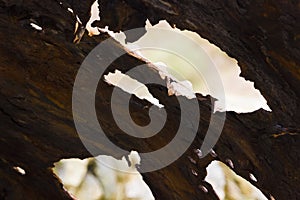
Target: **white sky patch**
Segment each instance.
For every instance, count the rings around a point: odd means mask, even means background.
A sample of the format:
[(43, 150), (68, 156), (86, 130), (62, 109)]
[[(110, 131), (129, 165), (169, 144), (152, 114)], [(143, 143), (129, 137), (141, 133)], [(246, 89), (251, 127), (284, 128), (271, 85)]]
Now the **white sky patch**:
[[(214, 103), (215, 111), (234, 111), (238, 113), (242, 113), (253, 112), (261, 108), (267, 111), (271, 111), (265, 99), (262, 95), (259, 90), (255, 89), (253, 82), (245, 80), (246, 79), (240, 76), (241, 70), (236, 60), (230, 57), (219, 48), (194, 32), (186, 30), (181, 30), (170, 26), (168, 22), (164, 20), (155, 25), (151, 25), (147, 19), (146, 24), (147, 33), (134, 43), (125, 43), (126, 35), (122, 32), (116, 33), (109, 30), (109, 27), (96, 29), (102, 32), (106, 32), (137, 56), (152, 64), (151, 66), (156, 69), (163, 79), (166, 79), (170, 96), (172, 94), (185, 96), (188, 98), (195, 98), (195, 93), (199, 93), (205, 96), (210, 95), (219, 100)], [(170, 37), (168, 31), (173, 31), (178, 34), (182, 34), (194, 41), (196, 45), (186, 44)], [(182, 55), (177, 55), (162, 51), (158, 49), (148, 49), (150, 43), (155, 47), (160, 44), (171, 47), (170, 51), (181, 49)], [(222, 82), (222, 86), (224, 90), (223, 94), (220, 94), (220, 89), (217, 84), (212, 84), (208, 85), (206, 81), (207, 77), (212, 78), (214, 76)], [(92, 10), (98, 20), (99, 10), (95, 6)], [(188, 62), (179, 56), (189, 58), (196, 65), (192, 65)], [(216, 75), (212, 73), (212, 67), (216, 71)], [(165, 32), (159, 31), (159, 29), (169, 30)], [(199, 46), (203, 52), (198, 52)], [(201, 64), (198, 60), (203, 58)]]
[[(70, 159), (63, 159), (58, 163), (61, 165), (63, 165), (63, 168), (55, 172), (60, 178), (64, 184), (65, 185), (67, 185), (75, 187), (79, 186), (79, 185), (81, 181), (84, 177), (87, 171), (88, 159), (80, 160), (82, 159), (72, 158)], [(56, 162), (55, 167), (57, 164)]]
[[(207, 168), (207, 176), (205, 177), (205, 181), (206, 181), (212, 185), (215, 191), (221, 200), (225, 200), (225, 187), (227, 193), (230, 193), (230, 197), (234, 199), (248, 199), (267, 200), (263, 193), (249, 182), (243, 178), (238, 175), (223, 163), (218, 161), (212, 161), (210, 165)], [(246, 192), (243, 190), (247, 190)]]
[(24, 169), (18, 166), (16, 166), (12, 168), (17, 172), (22, 175), (25, 175), (26, 173)]
[(67, 9), (70, 13), (74, 13), (73, 10), (74, 9), (68, 8)]
[[(160, 62), (156, 62), (158, 63), (153, 63), (152, 67), (158, 72), (162, 79), (166, 79), (167, 83), (168, 93), (169, 95), (184, 96), (188, 98), (189, 99), (195, 98), (196, 97), (194, 92), (193, 91), (193, 87), (191, 82), (187, 80), (179, 81), (178, 79), (168, 72), (167, 67), (164, 63)], [(144, 57), (143, 56), (139, 51), (135, 52), (142, 57)]]
[(180, 82), (175, 81), (169, 82), (167, 84), (168, 90), (168, 94), (171, 95), (175, 94), (177, 96), (184, 96), (188, 98), (189, 99), (195, 98), (196, 97), (193, 91), (193, 88), (191, 82), (187, 80), (183, 81), (178, 81)]
[[(148, 20), (146, 26), (147, 33), (136, 42), (125, 44), (126, 47), (130, 49), (139, 56), (141, 56), (151, 63), (165, 63), (166, 69), (159, 68), (160, 73), (164, 73), (167, 76), (173, 76), (180, 75), (180, 81), (188, 81), (192, 84), (193, 92), (205, 95), (210, 95), (218, 99), (222, 99), (215, 85), (207, 85), (205, 78), (212, 75), (211, 68), (216, 68), (218, 73), (214, 76), (220, 76), (224, 89), (226, 106), (221, 106), (221, 103), (217, 101), (215, 107), (220, 111), (234, 111), (238, 113), (251, 112), (262, 108), (268, 111), (271, 111), (266, 101), (259, 91), (254, 88), (254, 83), (246, 80), (242, 77), (239, 76), (241, 72), (236, 60), (230, 57), (216, 46), (212, 44), (207, 40), (200, 37), (197, 33), (186, 30), (182, 31), (176, 28), (172, 28), (166, 21), (161, 21), (153, 27)], [(193, 66), (187, 62), (178, 57), (178, 55), (172, 54), (155, 49), (143, 48), (144, 47), (148, 47), (151, 42), (155, 42), (155, 48), (158, 44), (167, 45), (175, 50), (181, 48), (183, 53), (182, 57), (188, 57), (194, 64), (200, 58), (205, 58), (211, 60), (212, 62), (207, 62), (203, 59), (203, 63)], [(176, 38), (172, 39), (169, 38), (168, 32), (155, 31), (155, 29), (163, 29), (173, 31), (183, 35), (195, 41), (197, 45), (184, 44), (179, 41), (176, 41)], [(204, 51), (202, 53), (198, 51), (196, 46), (200, 46)], [(123, 40), (119, 42), (123, 43)]]
[(105, 28), (98, 28), (99, 31), (108, 33), (109, 35), (125, 47), (126, 44), (125, 43), (126, 36), (125, 36), (124, 32), (120, 31), (121, 32), (114, 32), (108, 29), (110, 28), (107, 26), (103, 27)]
[[(102, 155), (95, 157), (96, 166), (94, 170), (95, 174), (88, 173), (87, 167), (89, 163), (93, 158), (89, 158), (82, 160), (75, 158), (61, 160), (57, 163), (55, 163), (54, 173), (60, 178), (64, 186), (68, 192), (78, 199), (99, 199), (104, 196), (109, 199), (122, 199), (120, 198), (116, 198), (116, 194), (125, 192), (125, 197), (135, 199), (154, 200), (154, 198), (151, 191), (136, 168), (135, 165), (140, 163), (140, 157), (137, 151), (132, 151), (128, 156), (132, 165), (129, 167), (124, 155), (120, 161), (110, 156), (106, 156)], [(101, 180), (101, 184), (99, 184), (99, 179)], [(119, 187), (124, 187), (123, 189)]]
[(92, 27), (92, 25), (91, 25), (94, 21), (99, 20), (100, 20), (100, 12), (98, 8), (99, 5), (97, 0), (92, 4), (91, 9), (91, 16), (89, 20), (86, 25), (86, 28), (89, 33), (89, 36), (98, 35), (100, 34), (100, 32), (97, 27)]
[[(79, 27), (80, 29), (80, 26), (82, 23), (79, 17), (76, 15), (76, 21), (74, 31), (74, 35), (77, 31)], [(78, 37), (77, 35), (76, 38)], [(74, 38), (74, 40), (75, 40), (75, 39)]]
[(82, 23), (79, 17), (77, 16), (79, 15), (76, 15), (76, 19), (78, 23), (82, 24)]
[(254, 181), (255, 182), (257, 182), (257, 180), (255, 176), (251, 173), (249, 175), (250, 179)]
[(107, 190), (105, 191), (112, 190), (108, 193), (115, 193), (113, 185), (117, 185), (113, 181), (115, 176), (120, 177), (126, 179), (125, 192), (127, 197), (135, 199), (154, 200), (154, 198), (149, 188), (138, 171), (136, 170), (135, 165), (140, 163), (140, 157), (137, 151), (131, 151), (128, 156), (130, 161), (132, 165), (129, 166), (124, 156), (121, 160), (117, 160), (109, 156), (100, 156), (96, 157), (99, 168), (97, 170), (99, 174), (104, 174), (99, 177), (110, 177), (108, 181), (103, 181), (104, 186)]
[(212, 162), (207, 168), (207, 176), (205, 177), (205, 181), (209, 182), (213, 187), (220, 199), (224, 199), (225, 197), (225, 193), (224, 189), (226, 181), (225, 182), (225, 177), (223, 172), (222, 169), (218, 163), (219, 162), (212, 161)]
[(34, 23), (30, 23), (31, 26), (35, 29), (39, 31), (42, 31), (43, 30), (42, 27)]
[(160, 104), (158, 99), (154, 98), (145, 85), (125, 74), (124, 74), (118, 70), (114, 70), (116, 71), (113, 73), (110, 72), (109, 74), (104, 76), (106, 82), (120, 88), (124, 91), (128, 93), (133, 94), (139, 98), (142, 99), (144, 99), (157, 106), (160, 108), (165, 107), (161, 104)]

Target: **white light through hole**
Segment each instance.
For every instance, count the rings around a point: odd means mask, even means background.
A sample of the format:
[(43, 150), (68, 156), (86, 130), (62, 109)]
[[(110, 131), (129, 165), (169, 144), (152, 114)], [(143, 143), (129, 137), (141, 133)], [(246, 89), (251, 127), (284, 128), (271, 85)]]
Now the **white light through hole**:
[(194, 151), (198, 157), (199, 158), (201, 159), (203, 155), (201, 150), (199, 149), (195, 149)]
[(215, 158), (216, 157), (218, 156), (216, 152), (212, 149), (211, 148), (210, 155)]
[(251, 173), (250, 172), (249, 176), (252, 181), (257, 182), (257, 180), (255, 176)]
[(233, 170), (234, 166), (234, 165), (231, 159), (226, 159), (226, 162)]
[(154, 98), (145, 85), (127, 75), (122, 73), (118, 70), (114, 70), (116, 71), (113, 73), (110, 72), (109, 74), (104, 76), (106, 82), (113, 85), (118, 87), (127, 92), (130, 94), (134, 94), (136, 96), (141, 99), (144, 99), (148, 101), (154, 105), (158, 106), (160, 108), (165, 107), (161, 104), (160, 104), (158, 99)]
[[(149, 188), (145, 183), (135, 166), (140, 163), (140, 159), (139, 155), (136, 151), (131, 151), (128, 157), (131, 164), (130, 166), (124, 156), (119, 160), (109, 156), (99, 156), (95, 158), (90, 158), (82, 160), (78, 159), (64, 159), (57, 163), (55, 163), (54, 173), (60, 178), (65, 188), (74, 198), (79, 200), (94, 199), (132, 199), (155, 200)], [(88, 168), (89, 162), (94, 162), (94, 167), (92, 172)]]
[(267, 199), (262, 192), (248, 181), (235, 173), (235, 172), (226, 165), (221, 162), (217, 161), (212, 161), (210, 165), (207, 168), (207, 175), (204, 180), (211, 184), (217, 194), (221, 200), (230, 199), (248, 199), (263, 200), (267, 200)]
[[(248, 112), (252, 112), (260, 108), (270, 111), (266, 101), (257, 89), (254, 88), (254, 83), (246, 80), (242, 77), (239, 76), (241, 71), (235, 59), (231, 58), (217, 47), (201, 37), (194, 32), (173, 28), (165, 21), (161, 21), (153, 27), (148, 20), (146, 26), (147, 33), (137, 41), (133, 43), (126, 44), (122, 41), (119, 41), (127, 46), (128, 49), (136, 49), (137, 46), (142, 48), (135, 54), (141, 55), (151, 62), (154, 63), (160, 62), (165, 64), (171, 70), (168, 70), (170, 74), (174, 71), (192, 83), (193, 91), (205, 95), (209, 94), (218, 99), (219, 94), (215, 92), (212, 88), (207, 88), (203, 77), (212, 75), (209, 72), (211, 67), (216, 67), (221, 77), (225, 92), (226, 104), (226, 108), (219, 108), (216, 101), (216, 107), (221, 111), (234, 111), (239, 113)], [(197, 69), (181, 60), (175, 55), (170, 54), (154, 49), (144, 49), (141, 47), (146, 46), (153, 41), (157, 44), (164, 44), (169, 43), (172, 48), (177, 48), (186, 49), (185, 51), (189, 58), (193, 57), (196, 59), (202, 56), (209, 56), (215, 66), (210, 66), (208, 63), (197, 66)], [(170, 30), (186, 36), (197, 42), (197, 44), (201, 46), (206, 53), (206, 55), (199, 55), (197, 51), (193, 51), (194, 47), (183, 44), (178, 44), (167, 35), (163, 35), (160, 31), (155, 31), (156, 28)]]
[(193, 168), (191, 171), (194, 176), (198, 176), (198, 174)]
[(31, 26), (35, 29), (39, 31), (43, 30), (42, 27), (41, 27), (38, 25), (34, 23), (30, 23)]
[(25, 175), (26, 174), (25, 170), (18, 166), (16, 166), (12, 168), (17, 172), (22, 175)]
[(68, 8), (67, 9), (70, 13), (74, 13), (73, 10), (74, 9)]
[(90, 14), (91, 12), (91, 16), (89, 20), (86, 25), (86, 28), (89, 33), (89, 36), (97, 35), (101, 34), (100, 33), (97, 27), (92, 27), (92, 25), (91, 25), (94, 21), (99, 20), (100, 20), (100, 12), (98, 7), (99, 7), (98, 1), (97, 0), (92, 4)]
[[(215, 111), (234, 111), (238, 113), (244, 113), (256, 111), (261, 108), (268, 111), (271, 111), (265, 99), (261, 94), (260, 91), (254, 88), (254, 83), (246, 80), (240, 76), (241, 71), (236, 60), (230, 57), (219, 48), (200, 36), (196, 33), (191, 31), (174, 28), (169, 25), (167, 21), (164, 20), (155, 25), (151, 25), (147, 19), (145, 27), (147, 31), (147, 33), (137, 41), (133, 43), (125, 43), (126, 36), (123, 32), (115, 33), (109, 30), (108, 27), (100, 27), (99, 30), (108, 33), (128, 49), (133, 50), (139, 48), (141, 49), (133, 51), (137, 56), (142, 57), (153, 64), (159, 72), (169, 77), (173, 76), (172, 72), (175, 72), (186, 79), (177, 81), (177, 83), (180, 81), (189, 81), (191, 84), (193, 93), (199, 93), (203, 95), (210, 95), (218, 99), (218, 94), (210, 88), (207, 88), (203, 77), (208, 76), (210, 67), (216, 67), (222, 80), (225, 93), (226, 104), (225, 109), (217, 100), (215, 103)], [(204, 65), (196, 67), (198, 69), (194, 69), (182, 62), (174, 55), (163, 56), (160, 51), (152, 50), (142, 48), (149, 42), (162, 43), (170, 43), (175, 48), (184, 48), (187, 54), (191, 54), (196, 58), (200, 56), (209, 56), (215, 66)], [(194, 47), (183, 44), (178, 44), (167, 35), (163, 35), (158, 31), (150, 31), (156, 29), (165, 29), (182, 34), (196, 41), (201, 46), (207, 55), (199, 55), (197, 51), (193, 51)], [(95, 19), (99, 20), (99, 11), (96, 6), (91, 8), (92, 16), (89, 23), (92, 23)], [(97, 32), (89, 31), (90, 36), (100, 34), (97, 28)], [(200, 71), (202, 75), (198, 75)], [(178, 94), (181, 95), (188, 96), (184, 94)], [(178, 95), (175, 91), (174, 94)]]
[[(183, 80), (181, 81), (179, 80), (174, 76), (170, 73), (169, 73), (167, 68), (169, 67), (164, 64), (165, 63), (158, 62), (156, 63), (151, 64), (153, 65), (149, 65), (158, 72), (162, 79), (166, 79), (167, 83), (168, 93), (168, 95), (184, 96), (188, 98), (189, 99), (195, 98), (196, 97), (194, 91), (193, 92), (193, 87), (191, 82), (187, 80)], [(147, 58), (143, 57), (143, 55), (138, 51), (134, 52), (142, 57), (147, 61)]]
[(205, 186), (201, 185), (198, 186), (199, 188), (200, 189), (205, 193), (209, 192), (208, 191), (208, 190)]

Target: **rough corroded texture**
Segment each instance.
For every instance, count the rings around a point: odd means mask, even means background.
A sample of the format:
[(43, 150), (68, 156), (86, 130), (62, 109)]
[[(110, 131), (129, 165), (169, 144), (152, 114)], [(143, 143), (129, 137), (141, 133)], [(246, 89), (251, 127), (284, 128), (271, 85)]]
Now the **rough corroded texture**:
[[(150, 187), (156, 199), (217, 199), (210, 185), (202, 181), (206, 174), (205, 168), (213, 159), (224, 161), (229, 158), (235, 165), (234, 171), (250, 181), (249, 173), (254, 173), (259, 182), (253, 183), (262, 190), (268, 198), (270, 193), (276, 199), (299, 199), (299, 146), (299, 120), (300, 84), (299, 63), (300, 29), (299, 25), (300, 5), (298, 1), (261, 2), (257, 1), (202, 1), (190, 0), (182, 1), (170, 0), (166, 1), (140, 0), (113, 1), (109, 0), (101, 2), (102, 20), (98, 25), (107, 25), (114, 30), (123, 30), (142, 26), (148, 17), (153, 24), (162, 18), (179, 27), (195, 31), (215, 44), (237, 59), (242, 69), (242, 75), (248, 79), (255, 81), (255, 85), (262, 93), (273, 111), (269, 113), (261, 110), (250, 114), (239, 114), (228, 112), (223, 133), (215, 148), (217, 158), (210, 155), (201, 160), (197, 159), (193, 150), (201, 145), (211, 114), (210, 97), (199, 98), (201, 113), (200, 127), (196, 138), (188, 151), (179, 159), (171, 165), (161, 170), (143, 175)], [(83, 20), (92, 1), (63, 1), (63, 6), (57, 1), (40, 1), (36, 0), (16, 1), (0, 0), (0, 56), (0, 199), (71, 199), (49, 169), (54, 163), (62, 158), (74, 157), (85, 158), (90, 155), (79, 140), (73, 122), (71, 107), (72, 87), (78, 68), (87, 54), (101, 41), (109, 37), (105, 35), (91, 38), (85, 35), (80, 45), (72, 44), (75, 19), (74, 15), (67, 11), (68, 3)], [(98, 100), (96, 105), (98, 116), (110, 139), (117, 145), (130, 150), (134, 141), (139, 151), (150, 151), (166, 144), (173, 136), (172, 128), (167, 128), (153, 140), (149, 139), (137, 142), (123, 134), (115, 125), (109, 114), (110, 95), (114, 87), (106, 85), (101, 78), (99, 89), (96, 96)], [(150, 86), (151, 92), (165, 104), (170, 115), (170, 127), (176, 127), (178, 111), (174, 97), (167, 97), (165, 88)], [(131, 109), (133, 118), (139, 123), (146, 123), (149, 119), (145, 105), (148, 103), (132, 97)], [(111, 65), (111, 69), (118, 68), (123, 72), (143, 62), (126, 54)], [(100, 154), (110, 154), (109, 150), (101, 148), (100, 144), (94, 146)], [(20, 175), (12, 167), (19, 166), (26, 170), (26, 175)], [(38, 31), (29, 26), (30, 21), (43, 27), (43, 31)], [(199, 185), (204, 185), (208, 190), (208, 194), (199, 189)], [(199, 175), (195, 176), (191, 174), (192, 169), (197, 170)], [(193, 158), (197, 163), (191, 163), (189, 157)], [(155, 77), (153, 70), (149, 70)], [(107, 112), (107, 116), (100, 115)], [(122, 48), (116, 43), (117, 48)]]

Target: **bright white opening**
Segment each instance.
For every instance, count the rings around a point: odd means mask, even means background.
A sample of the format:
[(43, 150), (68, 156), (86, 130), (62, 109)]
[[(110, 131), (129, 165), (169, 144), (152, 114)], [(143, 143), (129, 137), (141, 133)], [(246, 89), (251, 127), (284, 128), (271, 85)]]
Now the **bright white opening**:
[(141, 176), (134, 166), (140, 162), (140, 158), (137, 152), (133, 151), (129, 154), (130, 167), (124, 156), (121, 160), (117, 160), (109, 156), (99, 156), (95, 158), (91, 158), (82, 160), (78, 159), (64, 159), (55, 164), (54, 172), (61, 180), (66, 190), (77, 199), (81, 200), (90, 199), (88, 200), (107, 199), (125, 199), (148, 200), (153, 200), (154, 198), (148, 186), (144, 182)]
[[(187, 30), (182, 31), (176, 28), (172, 28), (166, 21), (161, 21), (153, 27), (148, 20), (146, 26), (147, 33), (137, 41), (131, 44), (125, 44), (128, 49), (133, 49), (137, 46), (142, 48), (136, 54), (141, 55), (151, 62), (154, 63), (161, 62), (167, 64), (167, 70), (171, 75), (176, 76), (173, 72), (179, 74), (191, 83), (192, 83), (193, 92), (205, 95), (209, 94), (218, 99), (220, 99), (219, 94), (212, 88), (207, 88), (203, 77), (212, 76), (209, 72), (210, 68), (215, 67), (217, 70), (221, 78), (225, 92), (226, 108), (220, 108), (220, 110), (224, 109), (227, 111), (234, 111), (239, 113), (248, 112), (252, 112), (260, 108), (270, 111), (266, 101), (259, 91), (254, 88), (254, 83), (246, 80), (242, 77), (239, 76), (241, 72), (236, 60), (230, 57), (216, 46), (210, 43), (195, 33)], [(185, 49), (181, 52), (187, 53), (183, 57), (187, 56), (190, 58), (194, 57), (196, 59), (200, 57), (209, 56), (214, 65), (213, 67), (208, 63), (196, 66), (192, 66), (180, 59), (177, 56), (154, 49), (143, 49), (142, 46), (149, 46), (149, 42), (154, 42), (157, 44), (169, 43), (174, 49), (178, 48)], [(165, 29), (182, 34), (196, 41), (203, 49), (206, 55), (199, 55), (199, 52), (194, 51), (195, 47), (184, 44), (176, 44), (176, 38), (169, 38), (167, 34), (163, 34), (168, 32), (152, 31), (159, 28), (160, 29)]]
[(12, 168), (17, 172), (22, 175), (25, 175), (26, 174), (25, 170), (18, 166), (16, 166)]
[(257, 180), (255, 176), (251, 173), (250, 172), (249, 177), (252, 181), (257, 182)]
[(215, 191), (221, 200), (230, 199), (238, 199), (261, 200), (267, 200), (263, 193), (249, 182), (238, 175), (223, 163), (218, 161), (213, 161), (207, 168), (207, 175), (205, 180), (212, 185)]
[(79, 17), (77, 16), (79, 15), (76, 15), (76, 19), (78, 23), (82, 24), (82, 23)]
[(67, 9), (70, 13), (74, 13), (73, 10), (74, 9), (68, 8)]
[(118, 70), (115, 70), (114, 74), (110, 72), (109, 74), (104, 76), (106, 82), (120, 88), (124, 91), (130, 94), (133, 94), (139, 98), (143, 100), (144, 99), (157, 106), (160, 108), (165, 107), (161, 104), (160, 104), (158, 99), (154, 98), (145, 85), (127, 75), (122, 73)]
[(198, 172), (196, 172), (193, 168), (191, 171), (194, 176), (198, 176)]
[(218, 156), (216, 152), (212, 149), (211, 148), (210, 155), (215, 158)]
[(226, 162), (233, 170), (234, 166), (234, 165), (231, 159), (226, 159)]
[(92, 4), (91, 9), (91, 13), (90, 11), (91, 16), (89, 20), (86, 25), (86, 28), (89, 33), (89, 36), (98, 35), (100, 34), (100, 32), (97, 27), (92, 27), (91, 25), (94, 21), (99, 20), (100, 20), (100, 12), (98, 8), (99, 5), (97, 0)]
[(196, 149), (195, 148), (194, 153), (196, 153), (196, 154), (199, 158), (200, 160), (202, 158), (203, 154), (201, 150), (200, 149)]
[[(168, 71), (168, 66), (161, 62), (156, 62), (158, 63), (152, 63), (154, 64), (150, 66), (153, 68), (158, 72), (162, 79), (165, 79), (167, 82), (168, 93), (169, 95), (184, 96), (188, 98), (189, 99), (195, 98), (196, 97), (194, 92), (193, 91), (193, 87), (191, 82), (187, 80), (183, 80), (181, 81), (179, 80), (174, 76), (170, 73)], [(135, 53), (136, 53), (143, 57), (143, 56), (140, 52), (136, 51)], [(148, 59), (146, 58), (145, 58), (146, 60)]]
[[(233, 111), (240, 113), (252, 112), (261, 108), (271, 111), (265, 99), (261, 94), (260, 91), (254, 88), (254, 83), (246, 80), (240, 76), (241, 71), (236, 60), (230, 57), (218, 47), (212, 44), (207, 40), (200, 37), (197, 33), (186, 30), (181, 31), (180, 29), (174, 28), (172, 27), (164, 20), (155, 25), (151, 25), (149, 21), (146, 22), (146, 34), (137, 41), (133, 43), (125, 43), (125, 34), (121, 32), (119, 33), (114, 33), (106, 27), (98, 30), (107, 32), (128, 49), (133, 50), (136, 55), (145, 59), (153, 64), (158, 72), (164, 76), (170, 77), (176, 77), (176, 73), (185, 78), (182, 80), (178, 80), (174, 83), (181, 81), (186, 81), (192, 85), (185, 84), (185, 94), (179, 94), (175, 92), (172, 94), (182, 95), (191, 97), (189, 93), (200, 93), (204, 95), (208, 94), (218, 99), (221, 99), (218, 93), (212, 88), (208, 88), (203, 77), (212, 76), (209, 72), (212, 67), (215, 67), (222, 80), (225, 93), (225, 100), (226, 104), (225, 108), (216, 102), (215, 108), (220, 111)], [(142, 49), (150, 43), (161, 44), (169, 43), (174, 49), (179, 48), (184, 49), (184, 52), (190, 57), (198, 58), (204, 56), (208, 56), (214, 65), (212, 66), (208, 63), (194, 67), (190, 65), (183, 60), (179, 59), (177, 55), (168, 54), (159, 50), (151, 49)], [(169, 34), (164, 34), (159, 31), (153, 31), (156, 29), (164, 29), (178, 33), (186, 36), (197, 42), (205, 52), (205, 55), (200, 55), (194, 46), (190, 46), (186, 44), (178, 44), (175, 38), (169, 38)], [(181, 55), (184, 57), (187, 55)]]
[(198, 186), (199, 188), (200, 189), (205, 193), (209, 192), (208, 191), (208, 190), (205, 186), (201, 185)]
[(42, 27), (41, 27), (38, 25), (34, 23), (30, 23), (31, 26), (35, 29), (39, 31), (43, 30)]

